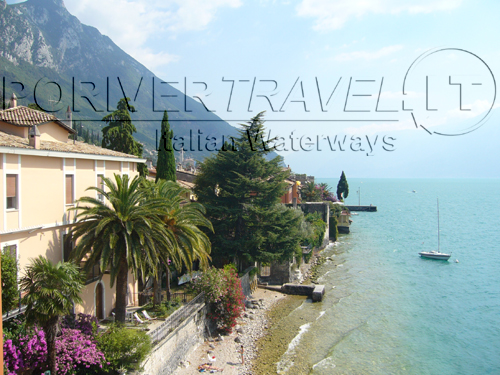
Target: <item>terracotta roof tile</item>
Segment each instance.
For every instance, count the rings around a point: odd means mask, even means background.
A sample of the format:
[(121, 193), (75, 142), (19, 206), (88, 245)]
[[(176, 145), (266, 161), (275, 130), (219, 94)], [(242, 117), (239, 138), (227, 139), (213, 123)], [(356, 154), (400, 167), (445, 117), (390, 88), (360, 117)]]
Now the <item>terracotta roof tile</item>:
[(6, 122), (17, 126), (26, 127), (43, 124), (49, 122), (55, 122), (69, 131), (73, 133), (75, 132), (73, 129), (64, 123), (55, 116), (51, 114), (33, 109), (23, 106), (16, 106), (18, 107), (11, 108), (4, 110), (0, 111), (0, 121)]
[[(46, 141), (42, 140), (40, 143), (40, 150), (77, 153), (86, 154), (134, 158), (139, 158), (136, 156), (127, 154), (107, 149), (77, 141), (74, 144), (73, 141), (68, 141), (67, 143), (51, 141)], [(29, 145), (29, 139), (5, 133), (0, 131), (0, 147), (8, 147), (28, 149), (35, 149)]]

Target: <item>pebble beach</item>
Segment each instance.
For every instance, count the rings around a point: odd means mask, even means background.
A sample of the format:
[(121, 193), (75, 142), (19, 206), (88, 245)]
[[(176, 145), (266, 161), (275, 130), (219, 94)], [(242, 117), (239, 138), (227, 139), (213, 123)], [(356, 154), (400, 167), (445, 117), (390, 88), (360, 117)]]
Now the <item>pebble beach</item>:
[[(221, 369), (224, 375), (248, 375), (252, 374), (251, 370), (252, 362), (256, 359), (257, 353), (257, 341), (264, 336), (266, 332), (269, 328), (267, 316), (269, 309), (279, 301), (287, 296), (279, 292), (259, 288), (252, 294), (253, 308), (248, 308), (238, 320), (238, 324), (230, 335), (209, 339), (195, 348), (181, 364), (173, 375), (182, 375), (199, 374), (198, 366), (205, 363), (210, 363), (211, 366)], [(243, 346), (243, 362), (242, 364), (241, 347)]]

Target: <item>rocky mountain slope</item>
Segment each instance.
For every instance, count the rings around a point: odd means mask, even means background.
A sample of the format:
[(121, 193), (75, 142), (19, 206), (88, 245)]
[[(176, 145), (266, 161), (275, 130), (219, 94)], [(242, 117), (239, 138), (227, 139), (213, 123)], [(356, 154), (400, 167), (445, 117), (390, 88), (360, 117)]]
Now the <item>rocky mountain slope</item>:
[[(117, 102), (124, 94), (132, 99), (131, 103), (137, 111), (132, 116), (139, 133), (134, 135), (151, 151), (155, 144), (155, 131), (159, 128), (164, 109), (168, 110), (172, 127), (179, 140), (177, 147), (183, 146), (180, 137), (184, 137), (184, 148), (188, 155), (200, 160), (211, 152), (205, 146), (207, 137), (214, 137), (220, 145), (223, 136), (235, 135), (235, 129), (205, 108), (202, 104), (186, 96), (171, 86), (165, 84), (149, 70), (122, 50), (109, 38), (101, 34), (96, 28), (85, 25), (67, 11), (62, 0), (30, 0), (18, 4), (8, 5), (4, 0), (0, 0), (0, 27), (2, 34), (0, 41), (0, 72), (2, 76), (0, 104), (3, 98), (7, 103), (12, 91), (20, 98), (20, 104), (26, 105), (36, 100), (44, 109), (55, 112), (56, 116), (63, 118), (68, 104), (74, 110), (73, 120), (81, 120), (84, 127), (95, 130), (102, 128), (101, 118), (114, 109)], [(197, 149), (197, 135), (202, 132), (201, 150)]]

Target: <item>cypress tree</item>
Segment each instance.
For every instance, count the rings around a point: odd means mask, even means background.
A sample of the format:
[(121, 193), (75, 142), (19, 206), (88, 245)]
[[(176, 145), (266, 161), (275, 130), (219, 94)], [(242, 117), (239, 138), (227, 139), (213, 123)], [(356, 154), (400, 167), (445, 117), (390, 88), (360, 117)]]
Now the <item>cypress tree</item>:
[(349, 193), (349, 189), (346, 177), (344, 172), (343, 170), (339, 181), (339, 182), (337, 186), (337, 197), (339, 200), (343, 200), (347, 198)]
[(161, 138), (159, 147), (158, 152), (157, 171), (156, 180), (163, 179), (169, 181), (176, 181), (176, 164), (174, 155), (174, 151), (172, 146), (173, 132), (170, 128), (167, 111), (164, 111), (164, 113), (161, 125)]
[[(102, 147), (116, 151), (142, 157), (143, 151), (143, 145), (135, 140), (132, 134), (138, 131), (132, 122), (130, 111), (134, 112), (135, 108), (131, 105), (128, 104), (130, 97), (120, 99), (117, 105), (117, 110), (110, 114), (109, 114), (102, 119), (107, 125), (102, 130), (103, 135), (102, 142)], [(145, 163), (139, 163), (137, 166), (139, 172), (141, 176), (145, 176), (149, 173)]]

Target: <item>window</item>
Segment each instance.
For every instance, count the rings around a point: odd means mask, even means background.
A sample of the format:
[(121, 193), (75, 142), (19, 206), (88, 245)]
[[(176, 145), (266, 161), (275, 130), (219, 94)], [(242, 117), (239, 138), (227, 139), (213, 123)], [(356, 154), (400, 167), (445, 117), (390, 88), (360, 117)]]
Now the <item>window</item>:
[(66, 203), (67, 205), (75, 203), (74, 202), (74, 175), (66, 175), (66, 181), (65, 179), (66, 187)]
[(6, 182), (7, 198), (6, 205), (7, 209), (17, 209), (18, 207), (18, 176), (14, 174), (8, 174), (6, 177)]
[[(103, 175), (99, 174), (98, 176), (97, 174), (97, 187), (103, 190), (104, 190), (104, 186)], [(104, 201), (104, 197), (102, 194), (98, 193), (97, 196), (98, 200), (103, 201)]]

